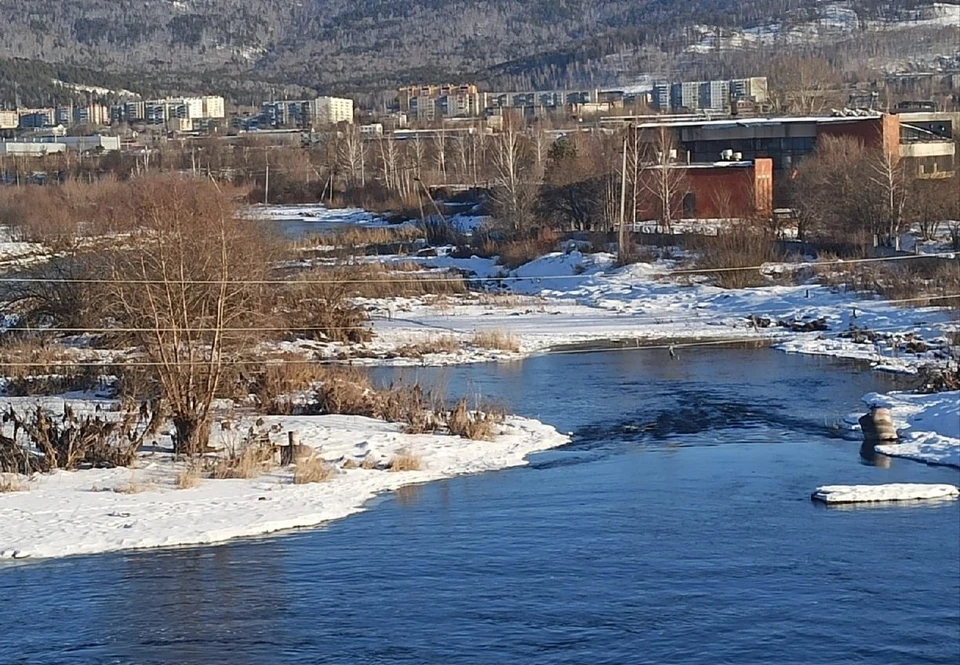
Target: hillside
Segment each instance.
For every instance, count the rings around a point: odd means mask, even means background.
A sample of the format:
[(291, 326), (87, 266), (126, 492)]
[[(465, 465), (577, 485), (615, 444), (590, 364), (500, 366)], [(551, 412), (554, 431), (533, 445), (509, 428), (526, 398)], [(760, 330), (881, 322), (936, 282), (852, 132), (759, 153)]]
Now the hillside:
[[(0, 56), (85, 66), (97, 80), (75, 82), (112, 88), (115, 83), (152, 90), (213, 88), (239, 99), (288, 85), (332, 92), (369, 91), (392, 88), (399, 83), (469, 77), (504, 87), (604, 84), (644, 71), (702, 71), (729, 66), (730, 53), (767, 48), (829, 48), (866, 42), (870, 36), (896, 29), (912, 33), (909, 42), (922, 44), (920, 56), (955, 55), (958, 28), (950, 24), (960, 15), (956, 1), (933, 4), (925, 0), (823, 2), (811, 0), (415, 0), (399, 3), (380, 0), (169, 0), (61, 0), (55, 3), (33, 2), (25, 12), (20, 0), (0, 0), (7, 21), (0, 23)], [(25, 81), (20, 94), (31, 95), (39, 82)], [(0, 85), (5, 102), (11, 101), (7, 85)]]

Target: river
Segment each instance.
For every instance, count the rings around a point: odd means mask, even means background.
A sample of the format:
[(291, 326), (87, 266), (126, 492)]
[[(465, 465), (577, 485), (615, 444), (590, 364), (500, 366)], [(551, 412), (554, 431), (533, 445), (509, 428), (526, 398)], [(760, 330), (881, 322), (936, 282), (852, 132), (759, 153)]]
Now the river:
[(878, 464), (860, 458), (858, 441), (844, 439), (834, 425), (843, 415), (859, 410), (864, 392), (902, 388), (900, 380), (830, 360), (757, 349), (684, 349), (676, 361), (659, 349), (540, 356), (513, 364), (375, 371), (381, 381), (415, 378), (460, 393), (495, 399), (574, 434), (571, 446), (532, 457), (530, 466), (414, 487), (378, 500), (368, 511), (319, 529), (210, 547), (79, 557), (0, 568), (7, 599), (0, 607), (0, 664), (105, 664), (509, 663), (900, 664), (957, 663), (960, 656), (960, 502), (831, 510), (810, 502), (809, 493), (821, 483), (960, 482), (959, 471), (894, 459)]

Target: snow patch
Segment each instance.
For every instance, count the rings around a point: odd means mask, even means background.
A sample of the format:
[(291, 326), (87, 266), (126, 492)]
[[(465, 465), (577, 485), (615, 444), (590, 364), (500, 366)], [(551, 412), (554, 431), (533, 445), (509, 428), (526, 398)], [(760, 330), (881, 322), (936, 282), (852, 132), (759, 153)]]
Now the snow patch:
[(842, 504), (947, 499), (955, 499), (960, 495), (960, 491), (956, 486), (948, 484), (919, 484), (896, 483), (880, 485), (831, 485), (818, 487), (812, 495), (813, 499), (829, 504)]
[(530, 453), (564, 445), (570, 439), (538, 421), (516, 417), (508, 418), (493, 441), (471, 441), (447, 435), (414, 435), (402, 433), (401, 426), (360, 417), (339, 416), (265, 417), (265, 425), (299, 431), (302, 444), (314, 448), (320, 457), (332, 464), (371, 458), (383, 465), (393, 456), (407, 451), (422, 458), (421, 471), (397, 472), (359, 468), (341, 469), (333, 479), (324, 483), (293, 485), (291, 468), (278, 469), (253, 480), (203, 480), (192, 489), (175, 489), (176, 474), (184, 468), (168, 454), (146, 454), (139, 459), (137, 468), (62, 472), (31, 477), (27, 491), (0, 495), (0, 558), (55, 557), (133, 549), (218, 543), (233, 538), (254, 536), (289, 529), (315, 526), (356, 513), (375, 495), (411, 484), (522, 465)]

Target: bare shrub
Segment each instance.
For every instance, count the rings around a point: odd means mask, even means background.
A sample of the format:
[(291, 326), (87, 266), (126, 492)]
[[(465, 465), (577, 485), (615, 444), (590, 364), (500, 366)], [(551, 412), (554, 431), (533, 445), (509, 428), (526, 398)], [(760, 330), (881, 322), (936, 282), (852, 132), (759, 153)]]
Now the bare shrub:
[(408, 451), (399, 453), (391, 458), (388, 464), (388, 470), (391, 472), (406, 472), (417, 471), (422, 468), (422, 460), (420, 456)]
[(368, 455), (361, 461), (360, 468), (364, 470), (376, 470), (379, 466), (379, 462), (372, 455)]
[(888, 299), (902, 301), (903, 306), (918, 307), (933, 306), (960, 309), (960, 273), (960, 259), (948, 259), (931, 257), (912, 260), (887, 263), (857, 264), (850, 266), (837, 265), (818, 270), (820, 281), (831, 286), (841, 286), (849, 290), (866, 293), (874, 293)]
[(343, 342), (365, 342), (373, 337), (367, 325), (368, 318), (365, 312), (351, 301), (355, 281), (350, 270), (330, 268), (324, 268), (299, 273), (274, 293), (273, 309), (291, 335), (306, 339), (316, 339)]
[(293, 480), (294, 484), (304, 484), (325, 482), (333, 478), (337, 473), (336, 467), (326, 462), (315, 455), (312, 455), (298, 459), (294, 472)]
[(83, 466), (129, 466), (134, 460), (136, 453), (146, 438), (156, 434), (163, 419), (163, 413), (156, 404), (142, 403), (139, 408), (130, 404), (113, 419), (99, 413), (92, 415), (78, 415), (71, 406), (65, 403), (62, 415), (56, 416), (40, 406), (22, 413), (10, 405), (3, 416), (3, 422), (13, 424), (13, 438), (0, 437), (0, 471), (27, 472), (61, 469), (71, 470)]
[(256, 324), (262, 311), (264, 279), (270, 267), (271, 248), (252, 221), (236, 217), (232, 202), (214, 182), (174, 177), (150, 177), (127, 187), (119, 204), (131, 218), (132, 231), (109, 258), (111, 269), (107, 281), (110, 303), (121, 326), (131, 330), (134, 339), (155, 371), (175, 429), (174, 446), (177, 453), (198, 454), (206, 448), (210, 429), (212, 403), (219, 389), (225, 360), (257, 342), (257, 336), (248, 330)]
[(516, 353), (520, 351), (520, 343), (518, 338), (514, 335), (510, 333), (498, 330), (490, 331), (478, 331), (471, 340), (471, 344), (477, 347), (486, 349), (507, 351)]
[[(696, 268), (704, 271), (717, 286), (733, 289), (764, 285), (767, 280), (756, 267), (768, 262), (776, 261), (782, 258), (777, 252), (774, 237), (765, 231), (742, 225), (720, 232), (715, 236), (702, 236), (697, 240), (695, 249), (698, 253)], [(742, 270), (735, 269), (743, 266)]]

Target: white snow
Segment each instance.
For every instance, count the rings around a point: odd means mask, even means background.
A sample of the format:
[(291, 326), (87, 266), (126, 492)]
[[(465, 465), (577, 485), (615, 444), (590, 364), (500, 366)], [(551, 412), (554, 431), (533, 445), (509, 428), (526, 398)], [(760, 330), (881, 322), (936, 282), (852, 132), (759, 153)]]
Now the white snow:
[(900, 437), (897, 443), (877, 445), (874, 450), (885, 455), (908, 458), (932, 464), (960, 467), (960, 390), (930, 394), (918, 394), (898, 393), (882, 394), (870, 393), (863, 398), (868, 406), (881, 406), (889, 408)]
[[(336, 464), (350, 458), (358, 463), (368, 456), (385, 463), (398, 452), (418, 455), (423, 462), (420, 471), (394, 472), (383, 470), (341, 469), (334, 479), (323, 483), (294, 485), (290, 468), (272, 471), (254, 480), (204, 480), (194, 489), (175, 489), (175, 477), (182, 466), (166, 454), (143, 454), (135, 469), (92, 470), (36, 475), (30, 479), (27, 491), (0, 494), (0, 558), (55, 557), (130, 549), (217, 543), (233, 538), (254, 536), (294, 528), (315, 526), (359, 512), (376, 495), (411, 484), (522, 465), (528, 454), (568, 443), (568, 438), (538, 421), (510, 416), (494, 441), (471, 441), (447, 435), (414, 435), (402, 433), (398, 425), (359, 417), (339, 416), (265, 417), (266, 426), (280, 424), (284, 430), (299, 430), (302, 444), (314, 447), (322, 458)], [(143, 490), (136, 493), (122, 492), (132, 486)]]
[(948, 484), (920, 484), (894, 483), (879, 485), (835, 485), (821, 486), (813, 493), (812, 498), (828, 504), (841, 504), (903, 501), (956, 499), (960, 495), (960, 491), (956, 486)]
[[(728, 289), (711, 286), (702, 275), (674, 275), (675, 262), (661, 260), (618, 268), (611, 254), (587, 254), (576, 251), (551, 253), (509, 272), (491, 259), (458, 259), (446, 256), (421, 260), (429, 268), (454, 268), (473, 272), (496, 297), (473, 294), (464, 297), (392, 299), (389, 317), (382, 302), (365, 302), (374, 313), (375, 339), (366, 349), (374, 354), (441, 335), (468, 337), (480, 331), (500, 331), (517, 337), (521, 350), (515, 357), (544, 352), (559, 346), (610, 341), (634, 343), (767, 341), (786, 351), (864, 360), (885, 371), (912, 373), (921, 365), (942, 363), (947, 351), (944, 335), (955, 327), (948, 313), (935, 307), (908, 308), (868, 295), (842, 291), (815, 283)], [(808, 322), (821, 319), (826, 323), (827, 331), (796, 332), (777, 323)], [(922, 340), (929, 348), (916, 354), (906, 351), (910, 339)], [(764, 270), (770, 274), (789, 273), (789, 266), (773, 263)], [(879, 336), (872, 341), (850, 331), (866, 329)], [(433, 365), (433, 359), (425, 356), (419, 363)], [(458, 362), (474, 361), (466, 354)], [(756, 326), (750, 316), (761, 319)]]

